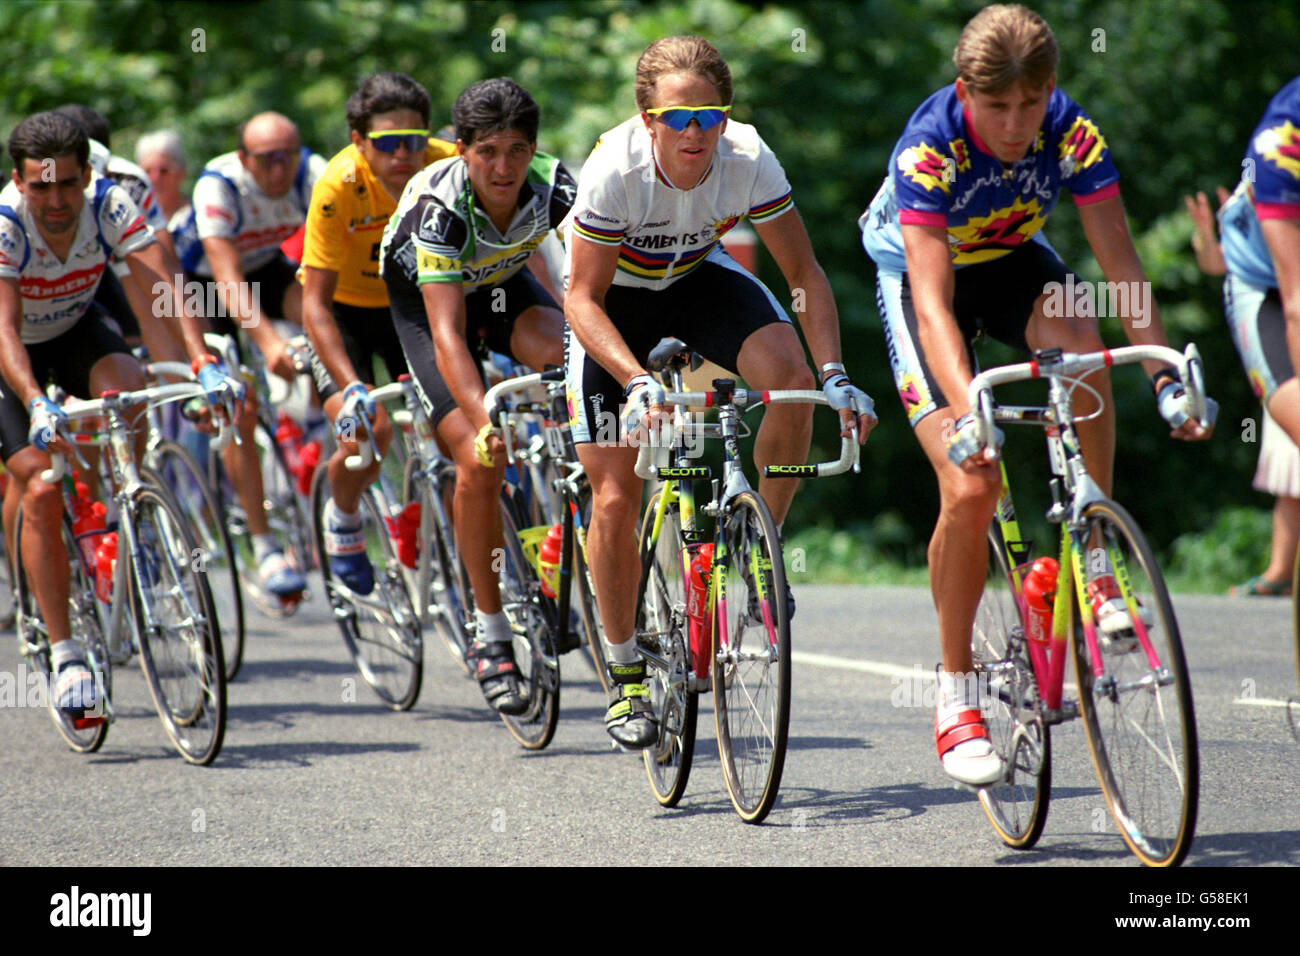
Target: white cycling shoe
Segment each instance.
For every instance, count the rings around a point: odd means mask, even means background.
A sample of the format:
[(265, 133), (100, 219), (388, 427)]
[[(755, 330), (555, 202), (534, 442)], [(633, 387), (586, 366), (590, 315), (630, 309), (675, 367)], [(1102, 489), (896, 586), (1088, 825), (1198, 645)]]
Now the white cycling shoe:
[(968, 708), (954, 712), (941, 723), (936, 712), (936, 745), (943, 769), (954, 780), (973, 787), (987, 786), (1003, 778), (1005, 770), (1003, 761), (994, 750), (978, 709)]

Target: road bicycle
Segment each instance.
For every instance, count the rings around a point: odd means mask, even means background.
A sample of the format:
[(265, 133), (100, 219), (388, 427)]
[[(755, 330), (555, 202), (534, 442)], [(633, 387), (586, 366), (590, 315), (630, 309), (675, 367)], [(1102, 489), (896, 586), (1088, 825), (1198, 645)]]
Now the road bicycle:
[[(331, 495), (326, 458), (317, 468), (312, 482), (311, 503), (313, 537), (318, 553), (325, 593), (348, 650), (363, 679), (392, 710), (408, 710), (418, 698), (423, 674), (423, 645), (421, 621), (413, 601), (414, 569), (403, 565), (400, 555), (402, 530), (399, 526), (400, 509), (384, 475), (364, 490), (360, 502), (366, 550), (374, 572), (372, 589), (366, 595), (354, 592), (332, 574), (325, 551), (325, 507)], [(345, 466), (352, 471), (363, 471), (375, 460), (383, 461), (368, 422), (359, 423), (359, 453), (345, 459)], [(370, 395), (377, 404), (407, 399), (407, 386), (402, 381), (371, 390)]]
[[(1147, 866), (1174, 866), (1182, 861), (1192, 841), (1198, 803), (1199, 767), (1192, 693), (1174, 609), (1159, 568), (1141, 529), (1124, 508), (1106, 496), (1086, 470), (1075, 426), (1100, 414), (1100, 396), (1081, 377), (1108, 366), (1153, 360), (1176, 366), (1188, 395), (1191, 415), (1206, 425), (1206, 403), (1200, 359), (1193, 344), (1182, 354), (1163, 346), (1132, 346), (1083, 354), (1039, 350), (1031, 361), (985, 370), (972, 379), (969, 396), (984, 445), (996, 422), (1044, 426), (1051, 472), (1049, 522), (1061, 525), (1058, 575), (1049, 628), (1033, 628), (1024, 586), (1033, 556), (1020, 532), (1004, 465), (1002, 490), (991, 527), (989, 573), (972, 632), (973, 669), (982, 687), (991, 742), (1006, 766), (1003, 779), (978, 791), (980, 803), (1003, 842), (1018, 849), (1031, 847), (1042, 833), (1048, 809), (1051, 772), (1050, 727), (1081, 716), (1101, 789), (1121, 834), (1131, 851)], [(992, 386), (1027, 379), (1048, 380), (1046, 406), (993, 406)], [(1124, 609), (1118, 623), (1104, 628), (1095, 616), (1088, 584), (1105, 579)], [(1082, 419), (1073, 414), (1074, 389), (1088, 389), (1097, 399), (1099, 410)], [(1077, 677), (1078, 700), (1063, 698), (1068, 641)]]
[[(664, 404), (675, 406), (672, 427), (654, 444), (643, 444), (635, 467), (638, 477), (663, 481), (645, 508), (639, 534), (640, 576), (637, 595), (636, 635), (639, 651), (648, 663), (652, 702), (659, 724), (659, 740), (642, 754), (652, 790), (662, 806), (676, 806), (684, 793), (692, 764), (699, 692), (713, 691), (718, 745), (727, 788), (735, 810), (746, 823), (759, 823), (767, 816), (777, 797), (786, 754), (791, 688), (791, 645), (782, 544), (767, 505), (744, 476), (739, 446), (743, 413), (761, 404), (794, 403), (826, 404), (825, 393), (815, 390), (760, 391), (737, 388), (731, 379), (714, 379), (712, 392), (682, 392), (682, 370), (692, 359), (681, 340), (667, 339), (654, 348), (645, 367), (663, 374), (668, 391)], [(842, 439), (840, 457), (833, 462), (765, 466), (768, 477), (809, 478), (841, 474), (858, 465), (857, 433)], [(722, 480), (713, 479), (710, 467), (693, 463), (700, 438), (721, 438), (723, 450)], [(712, 555), (707, 577), (692, 584), (702, 550), (711, 543)], [(717, 409), (717, 423), (696, 422), (686, 410), (691, 406)], [(693, 482), (711, 479), (711, 500), (696, 508)], [(696, 522), (699, 515), (714, 519), (712, 537)]]
[[(186, 518), (153, 471), (136, 465), (130, 421), (139, 405), (187, 399), (204, 394), (201, 385), (191, 382), (156, 386), (133, 392), (107, 392), (100, 400), (72, 402), (62, 407), (68, 422), (58, 432), (76, 452), (76, 443), (107, 445), (112, 497), (118, 509), (118, 546), (111, 579), (111, 597), (101, 619), (92, 584), (97, 570), (89, 568), (78, 542), (68, 541), (72, 580), (70, 615), (103, 690), (104, 729), (70, 727), (56, 715), (62, 733), (75, 750), (92, 750), (100, 745), (112, 717), (110, 660), (118, 653), (125, 660), (137, 649), (145, 679), (168, 737), (186, 762), (209, 765), (221, 751), (226, 721), (226, 690), (220, 630), (205, 574), (200, 570), (197, 547)], [(21, 561), (17, 562), (18, 629), (30, 657), (49, 671), (48, 637)], [(62, 452), (51, 452), (51, 468), (40, 475), (51, 485), (63, 481), (68, 466)], [(72, 423), (93, 421), (103, 432), (73, 435)], [(23, 529), (21, 508), (15, 536), (15, 551), (20, 554)], [(231, 435), (225, 424), (214, 443), (221, 446)], [(227, 422), (234, 411), (229, 394), (225, 396)], [(71, 524), (64, 517), (64, 539), (70, 538)], [(77, 451), (80, 467), (89, 468)]]
[[(268, 526), (282, 547), (287, 561), (305, 577), (312, 567), (313, 547), (312, 530), (306, 497), (300, 490), (298, 475), (291, 469), (279, 441), (266, 373), (260, 363), (260, 355), (254, 352), (251, 367), (240, 364), (233, 338), (207, 333), (204, 341), (234, 375), (240, 376), (258, 395), (259, 409), (253, 437), (263, 482), (263, 508)], [(235, 560), (247, 595), (262, 612), (276, 619), (294, 614), (300, 601), (283, 601), (262, 588), (247, 512), (226, 472), (224, 464), (215, 450), (210, 450), (208, 461), (209, 484), (216, 491), (218, 508), (225, 514), (228, 532), (234, 546)], [(296, 347), (293, 357), (294, 370), (301, 375), (309, 374), (307, 352)], [(301, 600), (311, 598), (308, 590)]]
[[(149, 434), (145, 461), (175, 498), (183, 514), (191, 518), (191, 529), (200, 548), (203, 570), (207, 574), (221, 631), (226, 681), (233, 681), (242, 665), (245, 633), (244, 603), (234, 544), (227, 526), (225, 512), (209, 481), (211, 477), (185, 446), (167, 437), (162, 425), (159, 406), (151, 405), (148, 409)], [(194, 379), (189, 366), (179, 362), (155, 362), (145, 364), (147, 374), (156, 379), (167, 374), (186, 381)]]
[[(506, 485), (502, 500), (504, 551), (500, 576), (504, 607), (516, 636), (515, 653), (529, 705), (523, 714), (501, 716), (514, 737), (528, 749), (543, 749), (554, 736), (560, 709), (560, 656), (581, 647), (587, 648), (605, 687), (602, 635), (586, 558), (586, 530), (591, 518), (591, 492), (569, 431), (562, 369), (511, 377), (489, 388), (483, 402), (492, 423), (498, 427), (506, 447), (507, 462), (524, 481)], [(549, 531), (560, 527), (560, 546), (544, 588), (541, 550)]]

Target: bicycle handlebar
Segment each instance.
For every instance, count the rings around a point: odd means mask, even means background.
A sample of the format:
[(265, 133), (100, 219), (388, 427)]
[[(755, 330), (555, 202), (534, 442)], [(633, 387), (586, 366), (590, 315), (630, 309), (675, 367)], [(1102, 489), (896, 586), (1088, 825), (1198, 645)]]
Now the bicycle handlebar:
[[(383, 461), (375, 439), (371, 421), (361, 422), (367, 434), (366, 442), (358, 441), (358, 454), (347, 456), (344, 462), (346, 468), (351, 471), (363, 471), (375, 461)], [(406, 393), (414, 387), (408, 382), (399, 381), (369, 390), (369, 396), (376, 405), (406, 398)]]
[(1010, 382), (1054, 376), (1075, 377), (1106, 367), (1150, 360), (1166, 362), (1178, 369), (1188, 399), (1190, 415), (1207, 428), (1203, 366), (1195, 343), (1188, 343), (1183, 354), (1168, 346), (1136, 345), (1085, 353), (1061, 353), (1055, 358), (1046, 360), (1038, 358), (1027, 362), (1015, 363), (986, 370), (974, 376), (968, 388), (969, 403), (974, 415), (980, 444), (995, 452), (988, 444), (994, 428), (992, 387)]
[[(764, 475), (770, 477), (826, 477), (860, 469), (856, 424), (848, 437), (842, 437), (840, 457), (831, 461), (810, 464), (764, 465)], [(829, 405), (826, 395), (820, 390), (764, 390), (734, 389), (731, 403), (741, 409), (758, 404), (804, 403)], [(641, 443), (634, 472), (644, 480), (655, 478), (659, 459), (672, 443), (672, 422), (661, 421), (659, 439)], [(663, 404), (710, 407), (718, 404), (716, 390), (711, 392), (667, 393)]]
[[(138, 404), (160, 405), (206, 394), (199, 382), (191, 381), (158, 385), (135, 391), (121, 391), (107, 394), (105, 398), (93, 400), (75, 400), (61, 407), (67, 421), (59, 426), (57, 432), (62, 435), (74, 449), (80, 466), (84, 469), (89, 467), (76, 449), (76, 443), (68, 429), (73, 422), (102, 415), (107, 408)], [(232, 424), (233, 419), (232, 396), (226, 394), (221, 402), (228, 413), (220, 423), (218, 434), (212, 439), (211, 447), (219, 451), (229, 442), (234, 431)], [(51, 467), (40, 474), (42, 481), (53, 484), (61, 480), (67, 469), (66, 457), (60, 452), (50, 451)]]

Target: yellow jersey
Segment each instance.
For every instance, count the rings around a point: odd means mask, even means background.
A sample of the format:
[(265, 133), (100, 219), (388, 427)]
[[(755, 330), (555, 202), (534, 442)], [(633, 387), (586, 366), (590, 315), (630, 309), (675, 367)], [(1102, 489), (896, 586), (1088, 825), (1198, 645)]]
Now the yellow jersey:
[[(331, 159), (313, 189), (306, 221), (302, 266), (337, 272), (338, 276), (334, 299), (348, 305), (370, 308), (388, 306), (387, 290), (379, 271), (379, 251), (384, 230), (398, 203), (383, 187), (356, 146), (350, 144)], [(456, 155), (454, 144), (431, 138), (425, 152), (422, 167), (441, 159)]]

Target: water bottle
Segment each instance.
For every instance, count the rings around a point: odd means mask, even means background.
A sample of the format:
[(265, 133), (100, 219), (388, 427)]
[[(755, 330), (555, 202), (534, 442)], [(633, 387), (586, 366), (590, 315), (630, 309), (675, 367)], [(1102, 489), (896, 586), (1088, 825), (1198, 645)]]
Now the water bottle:
[(298, 469), (296, 473), (297, 486), (300, 494), (307, 497), (310, 493), (313, 477), (320, 460), (322, 448), (320, 440), (314, 439), (302, 446), (298, 462)]
[(95, 590), (97, 598), (106, 604), (111, 603), (118, 538), (116, 532), (104, 534), (100, 541), (95, 560)]
[(73, 531), (82, 553), (83, 565), (89, 572), (96, 568), (98, 546), (106, 528), (106, 506), (100, 501), (91, 501), (87, 485), (79, 481), (75, 483), (75, 495), (71, 503), (73, 515)]
[(555, 599), (558, 595), (559, 567), (562, 549), (562, 538), (563, 532), (561, 524), (555, 524), (547, 533), (539, 548), (538, 557), (538, 568), (542, 593), (549, 598)]
[(419, 501), (411, 501), (399, 513), (396, 520), (397, 538), (396, 542), (399, 561), (409, 569), (415, 569), (418, 561), (418, 536), (421, 520), (421, 505)]
[(1055, 558), (1044, 556), (1034, 562), (1024, 582), (1023, 589), (1026, 605), (1026, 624), (1028, 641), (1045, 646), (1050, 642), (1053, 612), (1052, 607), (1059, 571), (1058, 563)]
[(281, 412), (278, 417), (276, 433), (276, 440), (282, 450), (288, 471), (297, 477), (301, 471), (302, 431), (298, 424), (285, 413)]
[(708, 673), (710, 630), (707, 618), (707, 602), (714, 544), (706, 543), (697, 550), (690, 563), (688, 579), (687, 609), (689, 638), (697, 675), (704, 676)]

